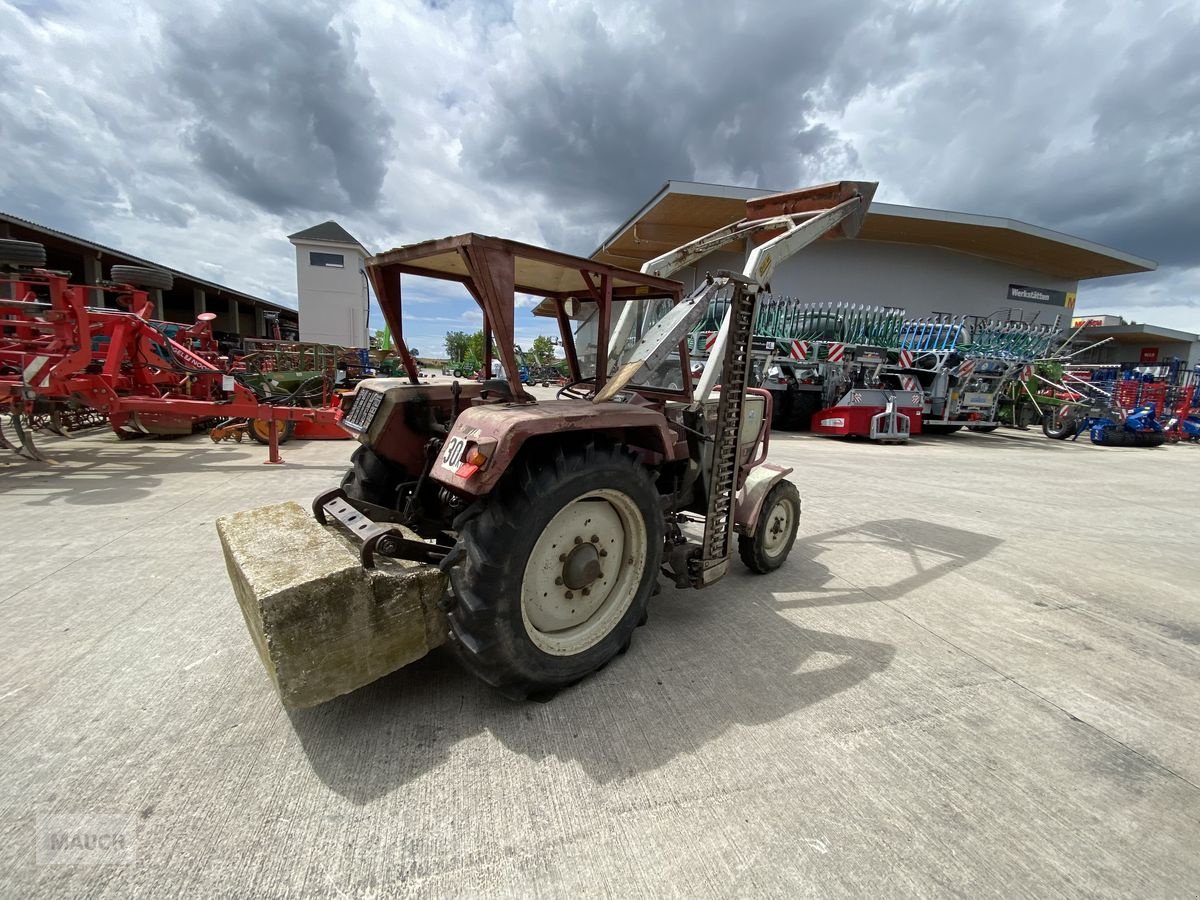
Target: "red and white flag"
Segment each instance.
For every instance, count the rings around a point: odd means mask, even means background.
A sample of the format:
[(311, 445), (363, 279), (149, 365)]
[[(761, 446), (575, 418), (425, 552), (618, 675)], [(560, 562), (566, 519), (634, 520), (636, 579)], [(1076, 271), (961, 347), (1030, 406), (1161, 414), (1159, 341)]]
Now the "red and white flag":
[(899, 358), (898, 363), (901, 368), (908, 368), (912, 366), (913, 362), (913, 355), (911, 351), (907, 349), (901, 349), (899, 352)]
[(844, 354), (844, 345), (838, 343), (834, 343), (829, 346), (827, 361), (831, 363), (841, 361)]
[(790, 358), (794, 360), (801, 361), (805, 360), (807, 357), (809, 345), (808, 341), (792, 340), (790, 350)]

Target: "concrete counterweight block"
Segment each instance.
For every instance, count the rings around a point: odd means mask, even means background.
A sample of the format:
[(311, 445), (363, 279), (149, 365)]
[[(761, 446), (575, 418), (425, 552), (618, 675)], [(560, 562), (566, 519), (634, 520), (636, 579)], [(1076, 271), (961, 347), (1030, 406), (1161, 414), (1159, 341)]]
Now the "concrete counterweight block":
[(310, 707), (365, 685), (419, 659), (446, 641), (446, 618), (437, 604), (445, 589), (445, 579), (437, 568), (412, 562), (388, 560), (372, 571), (362, 568), (356, 542), (332, 528), (319, 525), (298, 503), (290, 502), (222, 517), (216, 523), (230, 577), (251, 637), (284, 705), (290, 708)]

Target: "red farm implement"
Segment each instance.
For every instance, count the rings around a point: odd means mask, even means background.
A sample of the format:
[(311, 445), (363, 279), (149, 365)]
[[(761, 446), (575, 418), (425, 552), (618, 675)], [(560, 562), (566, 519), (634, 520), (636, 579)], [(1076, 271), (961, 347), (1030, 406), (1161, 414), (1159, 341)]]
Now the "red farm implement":
[(156, 322), (150, 291), (172, 287), (172, 276), (164, 271), (127, 266), (112, 266), (111, 281), (98, 285), (72, 285), (68, 274), (44, 269), (45, 251), (39, 244), (0, 240), (0, 414), (7, 415), (17, 440), (14, 444), (0, 428), (0, 445), (35, 459), (43, 459), (32, 438), (39, 423), (60, 432), (55, 423), (78, 418), (86, 409), (103, 416), (120, 438), (148, 434), (187, 434), (203, 423), (247, 419), (269, 437), (270, 462), (279, 462), (278, 444), (289, 436), (297, 423), (333, 424), (339, 415), (326, 389), (314, 407), (312, 390), (270, 395), (260, 390), (219, 351), (212, 333), (213, 314), (202, 314), (190, 325)]

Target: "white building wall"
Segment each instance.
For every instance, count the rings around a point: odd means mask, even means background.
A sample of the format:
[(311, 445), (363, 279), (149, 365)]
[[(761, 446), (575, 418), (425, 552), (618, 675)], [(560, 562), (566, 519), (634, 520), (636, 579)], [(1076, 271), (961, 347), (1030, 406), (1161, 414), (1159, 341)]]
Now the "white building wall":
[[(1000, 318), (1050, 324), (1060, 315), (1062, 327), (1068, 327), (1073, 307), (1009, 299), (1010, 284), (1066, 293), (1072, 303), (1079, 282), (1055, 278), (1014, 266), (935, 247), (873, 241), (819, 241), (781, 264), (772, 281), (772, 293), (815, 302), (835, 301), (904, 308), (909, 317), (927, 317), (937, 313)], [(741, 272), (744, 265), (743, 253), (715, 253), (675, 276), (690, 286), (707, 272), (724, 268)]]
[[(366, 257), (358, 248), (351, 245), (309, 241), (296, 242), (297, 282), (300, 340), (350, 347), (369, 347), (368, 328), (369, 301), (364, 266)], [(311, 264), (310, 253), (339, 254), (345, 259), (343, 268)]]

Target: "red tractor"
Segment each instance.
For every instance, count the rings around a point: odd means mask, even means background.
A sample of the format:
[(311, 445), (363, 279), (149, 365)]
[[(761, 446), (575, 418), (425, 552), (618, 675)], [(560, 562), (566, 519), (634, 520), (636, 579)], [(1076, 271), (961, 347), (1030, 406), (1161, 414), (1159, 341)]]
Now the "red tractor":
[[(671, 271), (732, 241), (748, 239), (752, 248), (744, 272), (713, 272), (687, 297), (680, 282), (516, 242), (468, 234), (406, 246), (371, 258), (367, 267), (408, 377), (363, 381), (341, 422), (361, 443), (340, 486), (313, 501), (320, 522), (337, 521), (359, 539), (365, 566), (386, 555), (437, 564), (448, 576), (449, 643), (469, 670), (511, 697), (548, 693), (576, 682), (627, 648), (663, 573), (678, 587), (706, 587), (726, 574), (735, 543), (742, 561), (754, 572), (767, 573), (784, 564), (795, 539), (801, 506), (797, 488), (784, 478), (792, 470), (767, 463), (771, 410), (770, 392), (747, 387), (756, 301), (778, 263), (820, 236), (855, 236), (874, 192), (873, 184), (842, 182), (759, 200), (752, 215), (655, 261)], [(477, 383), (422, 384), (402, 336), (401, 276), (422, 276), (460, 282), (483, 309), (487, 356), (497, 346), (504, 376)], [(554, 400), (537, 400), (521, 385), (513, 338), (516, 293), (544, 298), (537, 311), (557, 318), (570, 376)], [(693, 384), (686, 335), (719, 296), (728, 310), (703, 376)], [(702, 526), (702, 536), (688, 537), (684, 526)]]

